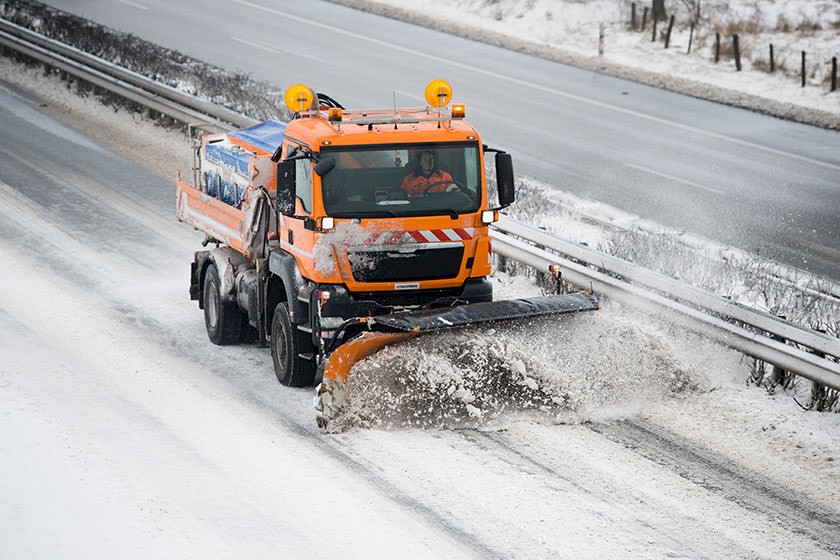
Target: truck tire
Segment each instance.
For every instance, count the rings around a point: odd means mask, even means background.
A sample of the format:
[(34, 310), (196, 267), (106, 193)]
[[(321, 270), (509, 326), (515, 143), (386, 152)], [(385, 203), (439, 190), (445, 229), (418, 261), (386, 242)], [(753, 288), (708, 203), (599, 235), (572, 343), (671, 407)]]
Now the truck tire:
[(206, 331), (211, 342), (218, 345), (226, 345), (239, 343), (242, 339), (243, 327), (245, 316), (238, 308), (235, 303), (224, 302), (221, 293), (221, 283), (217, 269), (214, 264), (210, 264), (206, 271), (204, 283), (203, 299)]
[(307, 347), (307, 338), (292, 325), (286, 302), (279, 302), (275, 308), (272, 322), (270, 347), (276, 375), (278, 380), (281, 384), (293, 387), (302, 387), (312, 385), (315, 375), (315, 361), (300, 357), (299, 353), (314, 351), (310, 342)]

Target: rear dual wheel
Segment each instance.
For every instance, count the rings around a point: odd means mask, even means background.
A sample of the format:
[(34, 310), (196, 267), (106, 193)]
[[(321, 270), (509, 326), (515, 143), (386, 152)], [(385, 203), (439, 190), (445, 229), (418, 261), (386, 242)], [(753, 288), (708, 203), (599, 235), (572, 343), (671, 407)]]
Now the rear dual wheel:
[(222, 298), (221, 283), (218, 270), (215, 264), (210, 264), (206, 271), (204, 284), (203, 299), (206, 330), (210, 341), (218, 345), (236, 344), (242, 341), (244, 333), (247, 327), (247, 318), (234, 302), (227, 302)]

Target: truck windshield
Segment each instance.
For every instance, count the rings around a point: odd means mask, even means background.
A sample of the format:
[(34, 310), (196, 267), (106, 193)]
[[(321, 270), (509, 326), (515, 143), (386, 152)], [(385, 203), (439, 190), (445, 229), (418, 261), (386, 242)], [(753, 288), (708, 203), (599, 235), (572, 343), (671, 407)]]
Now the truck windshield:
[(336, 165), (321, 177), (324, 204), (327, 215), (338, 217), (395, 217), (400, 216), (457, 214), (473, 212), (478, 209), (482, 197), (479, 149), (478, 143), (443, 143), (337, 147), (322, 147), (321, 162), (330, 157)]

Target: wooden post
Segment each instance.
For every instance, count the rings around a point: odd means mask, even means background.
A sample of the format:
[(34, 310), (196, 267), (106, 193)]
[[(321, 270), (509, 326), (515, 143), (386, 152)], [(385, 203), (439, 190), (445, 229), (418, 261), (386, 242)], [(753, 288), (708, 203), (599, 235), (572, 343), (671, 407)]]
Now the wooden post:
[(736, 33), (733, 37), (733, 48), (736, 67), (736, 71), (741, 71), (741, 65), (739, 43), (739, 38)]
[(641, 28), (641, 32), (644, 32), (646, 27), (646, 23), (648, 12), (648, 8), (646, 5), (643, 9), (642, 21)]
[(773, 73), (775, 69), (774, 58), (774, 48), (772, 42), (769, 46), (769, 55), (770, 73)]
[(604, 24), (599, 24), (598, 51), (598, 55), (603, 57), (604, 52), (605, 28)]
[(715, 53), (715, 63), (719, 63), (720, 51), (720, 33), (716, 31)]
[(694, 29), (695, 27), (695, 22), (692, 21), (690, 27), (690, 33), (687, 51), (687, 54), (690, 54), (692, 45)]
[(832, 58), (831, 84), (831, 92), (836, 91), (837, 87), (837, 58), (836, 56)]
[(801, 87), (805, 88), (806, 82), (806, 52), (802, 50), (801, 57)]
[(652, 17), (652, 35), (651, 42), (653, 42), (656, 40), (657, 26), (657, 19), (654, 15), (654, 17)]
[(636, 3), (632, 1), (631, 6), (631, 30), (635, 31), (636, 29)]
[(665, 49), (669, 48), (670, 39), (674, 22), (675, 17), (672, 13), (669, 20), (669, 24), (666, 36), (665, 45)]

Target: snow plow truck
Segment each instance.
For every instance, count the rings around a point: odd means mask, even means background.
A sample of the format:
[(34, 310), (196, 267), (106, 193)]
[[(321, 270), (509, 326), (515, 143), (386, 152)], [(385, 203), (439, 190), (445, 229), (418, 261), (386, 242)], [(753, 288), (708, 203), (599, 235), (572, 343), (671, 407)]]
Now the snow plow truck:
[[(246, 129), (203, 136), (196, 150), (192, 186), (177, 178), (177, 219), (205, 233), (204, 250), (195, 251), (190, 278), (190, 295), (203, 310), (209, 339), (220, 346), (250, 340), (270, 348), (277, 380), (292, 387), (316, 385), (317, 422), (323, 426), (340, 410), (353, 364), (387, 344), (430, 331), (482, 323), (599, 309), (596, 297), (584, 292), (493, 302), (489, 227), (515, 198), (511, 155), (483, 144), (476, 130), (466, 123), (464, 105), (451, 104), (452, 90), (447, 81), (433, 80), (425, 89), (426, 107), (349, 110), (330, 97), (299, 83), (285, 90), (285, 104), (295, 116), (288, 122), (270, 120)], [(488, 191), (484, 160), (487, 153), (494, 153), (497, 205)]]

